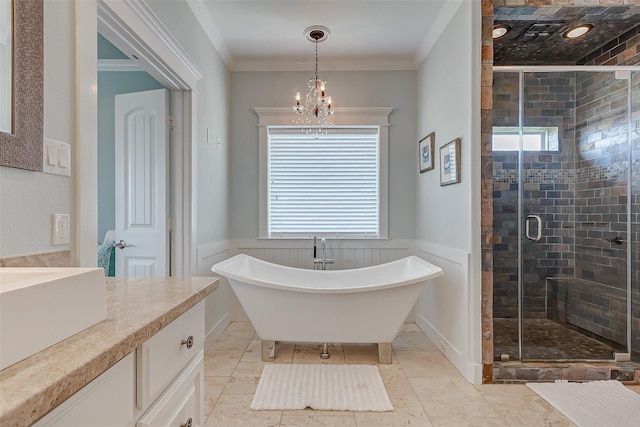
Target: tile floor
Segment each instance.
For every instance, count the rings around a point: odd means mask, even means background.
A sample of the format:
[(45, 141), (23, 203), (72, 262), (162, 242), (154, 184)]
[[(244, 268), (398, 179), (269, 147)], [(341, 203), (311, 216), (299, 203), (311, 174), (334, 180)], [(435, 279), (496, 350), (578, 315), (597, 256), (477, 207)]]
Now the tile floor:
[[(612, 360), (614, 352), (625, 352), (624, 346), (616, 346), (612, 343), (606, 343), (604, 339), (598, 340), (595, 336), (591, 337), (572, 329), (568, 325), (555, 322), (549, 319), (525, 319), (523, 335), (523, 358), (537, 360), (585, 359), (598, 360)], [(518, 360), (518, 340), (519, 330), (518, 319), (493, 319), (494, 329), (494, 347), (496, 355), (508, 354), (512, 360)]]
[[(207, 353), (205, 359), (205, 415), (207, 427), (220, 426), (224, 427), (311, 426), (421, 426), (573, 426), (574, 424), (524, 385), (498, 384), (470, 385), (414, 323), (406, 323), (393, 344), (393, 364), (378, 366), (395, 411), (381, 413), (302, 410), (296, 411), (253, 411), (249, 409), (263, 366), (260, 355), (260, 343), (250, 322), (233, 322)], [(275, 363), (290, 363), (377, 364), (377, 345), (359, 344), (330, 345), (331, 358), (325, 361), (318, 356), (322, 345), (278, 343)], [(633, 390), (640, 393), (640, 386), (634, 386)]]

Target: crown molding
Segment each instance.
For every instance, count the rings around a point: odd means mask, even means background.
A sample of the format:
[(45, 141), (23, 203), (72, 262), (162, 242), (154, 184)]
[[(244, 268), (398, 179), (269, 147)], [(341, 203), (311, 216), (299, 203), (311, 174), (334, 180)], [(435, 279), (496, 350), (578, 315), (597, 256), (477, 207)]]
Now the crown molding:
[(186, 2), (203, 30), (223, 61), (231, 71), (233, 69), (234, 61), (231, 53), (217, 29), (207, 9), (202, 0), (191, 0)]
[(444, 31), (455, 14), (464, 1), (465, 0), (446, 0), (438, 13), (437, 18), (433, 20), (433, 23), (419, 47), (414, 57), (413, 64), (413, 69), (418, 69), (428, 54)]
[(191, 74), (196, 80), (200, 80), (204, 77), (199, 69), (190, 58), (186, 52), (176, 40), (150, 7), (147, 0), (125, 0), (128, 5), (158, 38), (162, 40), (170, 51)]
[(147, 0), (97, 0), (98, 16), (98, 31), (119, 49), (140, 64), (141, 67), (166, 87), (181, 90), (195, 89), (198, 82), (203, 76), (199, 69), (150, 8)]
[(137, 63), (132, 60), (128, 59), (98, 59), (97, 67), (98, 72), (140, 72), (145, 71)]
[[(322, 57), (320, 63), (320, 73), (327, 71), (396, 71), (417, 70), (411, 57), (384, 58), (366, 58), (368, 57), (343, 59), (341, 58)], [(304, 61), (302, 62), (289, 59), (279, 58), (271, 58), (269, 59), (235, 59), (232, 71), (306, 71), (313, 72), (315, 63), (310, 61)]]
[[(381, 58), (322, 58), (322, 71), (398, 71), (417, 70), (420, 66), (460, 6), (466, 0), (446, 0), (439, 11), (438, 15), (415, 53), (411, 57)], [(259, 59), (234, 57), (217, 28), (203, 0), (190, 0), (186, 2), (210, 41), (230, 71), (248, 72), (253, 71), (307, 71), (313, 69), (313, 63), (305, 64), (297, 63), (289, 58), (263, 58)]]

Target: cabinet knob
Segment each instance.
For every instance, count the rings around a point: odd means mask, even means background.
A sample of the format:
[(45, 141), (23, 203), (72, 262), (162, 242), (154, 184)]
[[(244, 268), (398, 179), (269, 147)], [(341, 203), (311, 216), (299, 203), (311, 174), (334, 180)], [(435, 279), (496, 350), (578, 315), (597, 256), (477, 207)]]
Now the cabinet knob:
[(192, 427), (193, 421), (191, 417), (189, 417), (185, 423), (180, 424), (180, 427)]
[[(187, 350), (192, 348), (194, 343), (194, 339), (193, 335), (190, 335), (186, 340), (182, 340), (181, 345), (186, 345)], [(190, 424), (189, 425), (190, 427)]]

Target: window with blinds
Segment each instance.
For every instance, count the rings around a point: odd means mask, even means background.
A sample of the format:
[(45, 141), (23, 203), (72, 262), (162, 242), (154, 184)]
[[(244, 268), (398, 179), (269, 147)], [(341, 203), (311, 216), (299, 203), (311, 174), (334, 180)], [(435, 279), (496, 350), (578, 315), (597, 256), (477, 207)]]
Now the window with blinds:
[(380, 228), (380, 158), (379, 127), (360, 128), (331, 128), (327, 134), (316, 137), (305, 133), (298, 128), (269, 128), (267, 162), (268, 237), (297, 237), (318, 236), (352, 238), (378, 238)]

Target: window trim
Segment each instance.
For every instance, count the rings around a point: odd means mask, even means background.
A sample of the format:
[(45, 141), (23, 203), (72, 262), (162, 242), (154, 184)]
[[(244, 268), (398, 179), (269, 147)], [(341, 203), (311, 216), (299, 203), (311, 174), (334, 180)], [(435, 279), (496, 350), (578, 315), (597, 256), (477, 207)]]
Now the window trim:
[[(379, 232), (376, 238), (358, 238), (351, 236), (344, 237), (351, 240), (373, 240), (388, 239), (388, 132), (389, 122), (388, 118), (393, 109), (389, 107), (365, 107), (361, 108), (336, 108), (336, 112), (332, 117), (334, 126), (356, 127), (361, 126), (379, 126), (379, 168), (380, 172), (379, 181)], [(272, 107), (257, 107), (253, 109), (258, 116), (259, 152), (258, 166), (259, 180), (259, 210), (258, 214), (259, 230), (258, 239), (296, 239), (296, 237), (268, 237), (268, 184), (267, 186), (268, 127), (292, 127), (293, 114), (290, 108)], [(300, 239), (314, 236), (301, 236)]]

